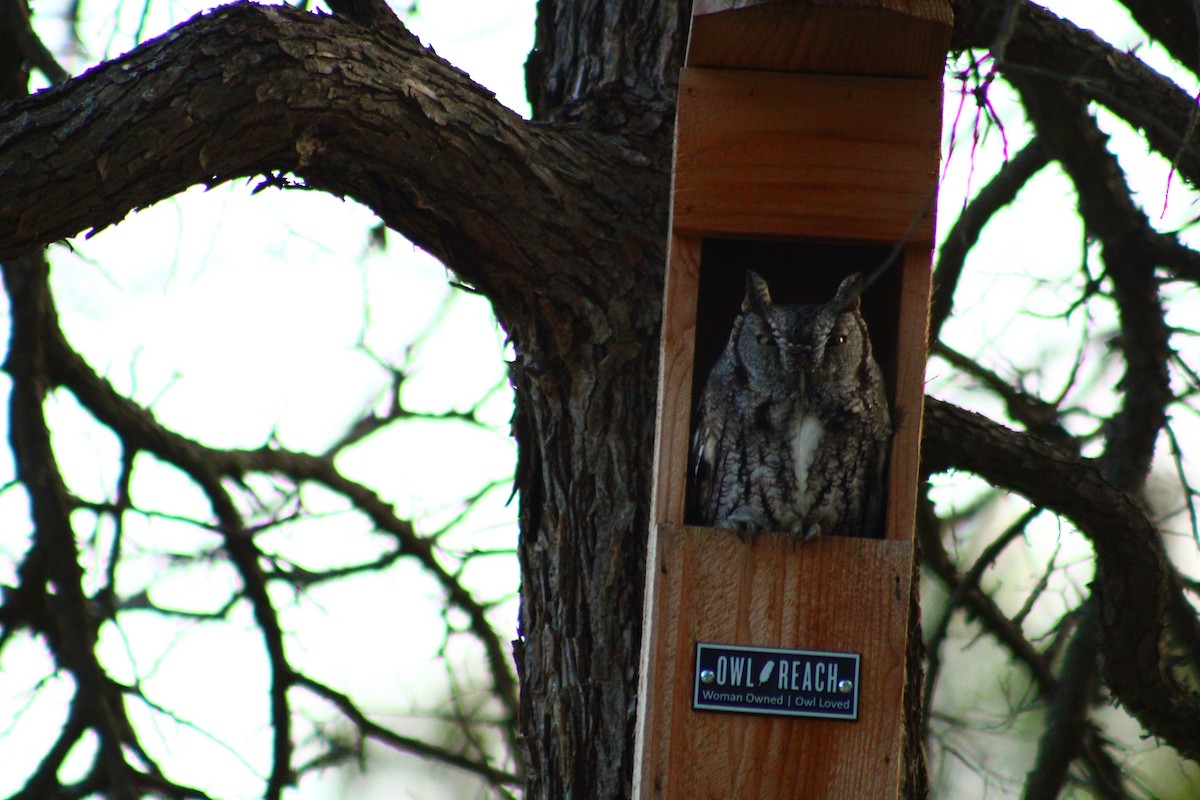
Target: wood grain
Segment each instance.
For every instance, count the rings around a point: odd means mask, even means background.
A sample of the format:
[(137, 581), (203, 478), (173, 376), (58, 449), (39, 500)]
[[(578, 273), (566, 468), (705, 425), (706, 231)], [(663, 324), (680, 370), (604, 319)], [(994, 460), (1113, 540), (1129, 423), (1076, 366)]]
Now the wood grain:
[[(896, 796), (900, 739), (899, 708), (905, 673), (906, 618), (910, 584), (912, 548), (908, 542), (831, 538), (817, 540), (796, 550), (785, 536), (758, 535), (745, 542), (735, 534), (712, 529), (663, 525), (655, 527), (650, 550), (638, 731), (635, 798), (806, 798), (884, 798)], [(855, 722), (692, 711), (691, 702), (693, 652), (696, 641), (862, 653), (860, 716)]]
[(943, 0), (825, 0), (821, 2), (763, 2), (759, 0), (696, 0), (685, 66), (754, 69), (834, 74), (941, 78), (953, 19), (948, 6)]
[(690, 438), (696, 314), (701, 245), (698, 237), (672, 237), (669, 244), (661, 339), (660, 374), (655, 449), (655, 479), (651, 502), (651, 520), (679, 524), (683, 523), (688, 477), (688, 454)]
[(933, 241), (933, 200), (939, 169), (942, 89), (940, 80), (888, 79), (685, 68), (680, 75), (673, 210), (674, 232), (818, 238), (862, 242)]
[(893, 425), (892, 453), (889, 469), (888, 501), (886, 511), (885, 535), (888, 540), (910, 541), (914, 531), (917, 490), (920, 473), (920, 455), (930, 295), (930, 270), (932, 247), (924, 245), (911, 245), (905, 249), (902, 265), (900, 311), (895, 337), (896, 357), (896, 390), (892, 411)]

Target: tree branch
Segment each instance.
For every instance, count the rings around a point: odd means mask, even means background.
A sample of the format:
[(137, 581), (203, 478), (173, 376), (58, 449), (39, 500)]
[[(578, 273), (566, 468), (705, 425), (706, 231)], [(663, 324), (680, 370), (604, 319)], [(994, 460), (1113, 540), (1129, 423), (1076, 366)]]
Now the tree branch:
[[(40, 411), (41, 395), (51, 386), (65, 386), (96, 419), (110, 428), (120, 437), (126, 462), (138, 451), (146, 451), (186, 472), (208, 497), (227, 554), (242, 579), (242, 594), (250, 604), (263, 637), (271, 668), (270, 718), (274, 736), (273, 764), (265, 796), (277, 799), (292, 779), (291, 711), (286, 693), (295, 679), (285, 653), (283, 635), (267, 587), (271, 576), (263, 572), (261, 552), (223, 482), (227, 477), (236, 481), (253, 472), (285, 474), (297, 482), (315, 481), (348, 498), (360, 512), (397, 539), (398, 550), (418, 561), (445, 589), (450, 605), (467, 615), (472, 634), (482, 644), (496, 697), (507, 713), (503, 728), (511, 754), (520, 752), (515, 737), (517, 692), (508, 655), (487, 620), (488, 607), (474, 598), (455, 574), (441, 563), (430, 541), (415, 534), (410, 524), (396, 517), (391, 506), (369, 489), (340, 475), (330, 456), (316, 456), (268, 448), (251, 451), (228, 451), (209, 448), (161, 427), (151, 413), (116, 392), (69, 347), (61, 331), (46, 282), (46, 268), (36, 269), (39, 253), (19, 265), (5, 265), (4, 276), (15, 309), (13, 349), (5, 368), (14, 375), (14, 434), (20, 475), (33, 497), (39, 544), (26, 560), (51, 560), (46, 573), (60, 589), (55, 596), (48, 634), (73, 646), (54, 647), (68, 656), (68, 668), (77, 674), (90, 725), (101, 725), (100, 719), (114, 719), (111, 737), (102, 733), (102, 744), (113, 743), (105, 752), (119, 756), (123, 745), (138, 751), (118, 693), (107, 691), (110, 683), (93, 655), (96, 621), (63, 616), (73, 596), (56, 565), (79, 572), (73, 534), (67, 516), (73, 506), (54, 464), (37, 466), (33, 454), (48, 452), (48, 432), (27, 416)], [(145, 778), (120, 760), (110, 768), (109, 793), (119, 797), (134, 796), (121, 790), (118, 778), (128, 773), (130, 786)], [(52, 530), (54, 508), (61, 508), (63, 539)], [(82, 597), (75, 604), (85, 613), (92, 606)], [(6, 596), (3, 611), (12, 614), (11, 597)], [(31, 603), (50, 602), (45, 596), (33, 595)], [(75, 592), (82, 593), (78, 576)], [(19, 590), (30, 591), (23, 580)], [(40, 482), (52, 481), (44, 491)], [(114, 511), (124, 511), (119, 501)]]
[(294, 679), (296, 685), (331, 703), (358, 728), (362, 735), (379, 741), (393, 748), (479, 776), (495, 787), (514, 787), (522, 783), (522, 777), (491, 766), (484, 761), (478, 761), (452, 752), (445, 748), (432, 745), (425, 741), (401, 735), (371, 720), (354, 702), (352, 698), (306, 675), (297, 674)]
[[(283, 474), (298, 482), (315, 481), (344, 496), (379, 529), (395, 537), (402, 551), (419, 562), (445, 590), (450, 603), (468, 617), (472, 632), (483, 647), (495, 693), (509, 718), (508, 732), (514, 731), (518, 699), (508, 655), (487, 621), (488, 608), (473, 597), (454, 573), (441, 564), (430, 541), (417, 535), (409, 522), (397, 518), (391, 505), (368, 488), (344, 477), (333, 464), (332, 456), (318, 456), (265, 447), (255, 450), (220, 450), (204, 446), (162, 427), (148, 411), (118, 394), (69, 347), (57, 326), (47, 329), (45, 338), (53, 365), (49, 370), (53, 379), (69, 389), (97, 419), (119, 433), (126, 448), (148, 452), (190, 474), (210, 497), (226, 538), (226, 546), (243, 575), (244, 589), (259, 617), (270, 607), (256, 549), (222, 486), (221, 477), (240, 479), (251, 472)], [(285, 657), (277, 619), (272, 623), (259, 619), (272, 659), (276, 715), (280, 710), (290, 673)]]
[(1042, 143), (1035, 138), (1013, 157), (1004, 163), (994, 176), (964, 208), (939, 247), (932, 285), (929, 339), (931, 343), (938, 340), (941, 328), (953, 310), (953, 295), (965, 264), (966, 256), (978, 240), (983, 229), (995, 214), (1014, 200), (1017, 194), (1035, 174), (1048, 163), (1049, 157)]
[[(75, 675), (92, 724), (100, 730), (104, 786), (113, 797), (134, 799), (136, 784), (146, 777), (128, 765), (122, 750), (142, 751), (125, 711), (121, 690), (113, 684), (95, 654), (99, 623), (82, 588), (83, 574), (69, 517), (71, 503), (49, 446), (49, 433), (40, 409), (44, 394), (64, 373), (76, 378), (91, 375), (92, 400), (108, 393), (109, 400), (119, 397), (68, 348), (59, 328), (41, 252), (4, 265), (5, 286), (14, 306), (14, 354), (4, 366), (13, 377), (13, 448), (18, 457), (18, 473), (31, 494), (39, 545), (49, 553), (47, 574), (57, 587), (55, 613), (59, 654)], [(291, 715), (286, 693), (291, 672), (284, 649), (283, 636), (259, 563), (260, 554), (213, 465), (202, 457), (183, 462), (183, 466), (206, 494), (218, 522), (227, 553), (240, 574), (271, 664), (271, 722), (274, 735), (273, 764), (266, 791), (268, 800), (278, 800), (291, 779)], [(137, 436), (128, 432), (151, 433), (158, 424), (146, 413), (125, 417), (124, 444), (128, 453), (142, 448)], [(188, 449), (177, 447), (176, 457)]]
[(71, 673), (76, 683), (71, 714), (78, 710), (87, 726), (96, 729), (99, 752), (95, 769), (108, 795), (121, 800), (135, 800), (135, 770), (126, 760), (123, 749), (134, 737), (120, 693), (115, 693), (95, 652), (99, 625), (83, 587), (84, 575), (70, 518), (71, 502), (53, 451), (43, 406), (50, 384), (49, 355), (42, 333), (54, 313), (47, 280), (48, 268), (41, 252), (1, 265), (4, 287), (9, 294), (12, 317), (12, 343), (2, 369), (13, 378), (10, 399), (10, 440), (18, 479), (24, 484), (29, 497), (32, 518), (38, 532), (38, 542), (27, 558), (36, 559), (44, 573), (44, 582), (54, 585), (54, 591), (40, 594), (33, 601), (49, 603), (46, 634), (53, 643), (56, 662)]
[[(64, 85), (2, 107), (0, 133), (0, 259), (88, 229), (93, 233), (142, 208), (197, 184), (211, 186), (240, 177), (289, 171), (301, 177), (309, 187), (356, 199), (375, 210), (386, 223), (447, 264), (489, 296), (500, 312), (528, 308), (548, 281), (567, 279), (586, 285), (597, 279), (592, 264), (629, 257), (630, 241), (662, 239), (666, 220), (647, 214), (668, 179), (630, 141), (528, 123), (498, 103), (490, 93), (423, 46), (397, 22), (380, 30), (287, 7), (234, 4), (197, 17)], [(583, 230), (613, 231), (612, 239), (580, 241)], [(662, 266), (654, 262), (644, 275), (656, 283)], [(595, 313), (602, 328), (610, 328), (601, 305)], [(641, 170), (652, 179), (623, 180)]]
[[(26, 63), (39, 70), (52, 83), (60, 83), (70, 78), (70, 74), (61, 66), (31, 26), (28, 5), (22, 0), (0, 0), (0, 29), (6, 32), (4, 38), (9, 40), (6, 44), (13, 46)], [(4, 75), (3, 80), (8, 80), (10, 76)]]
[(1164, 46), (1173, 57), (1194, 73), (1200, 73), (1200, 12), (1194, 0), (1119, 0), (1130, 12), (1136, 22), (1155, 40)]
[(1096, 655), (1096, 645), (1099, 637), (1098, 606), (1094, 594), (1082, 605), (1075, 632), (1067, 648), (1058, 683), (1048, 710), (1048, 724), (1039, 744), (1039, 749), (1034, 767), (1027, 777), (1022, 797), (1026, 800), (1055, 800), (1060, 797), (1067, 780), (1070, 765), (1077, 756), (1083, 755), (1090, 765), (1101, 798), (1123, 798), (1127, 796), (1123, 786), (1121, 772), (1107, 757), (1098, 763), (1089, 757), (1092, 751), (1103, 748), (1103, 741), (1090, 721), (1090, 712), (1097, 695), (1099, 673)]
[(1047, 401), (1023, 389), (1018, 378), (1011, 383), (1003, 379), (997, 374), (941, 342), (935, 342), (931, 348), (931, 353), (943, 359), (951, 365), (977, 380), (988, 390), (1004, 401), (1006, 411), (1011, 419), (1023, 425), (1029, 432), (1037, 435), (1049, 442), (1077, 451), (1079, 444), (1063, 427), (1061, 411), (1057, 403)]
[[(1037, 76), (1077, 91), (1104, 105), (1144, 134), (1151, 147), (1168, 159), (1191, 184), (1200, 186), (1200, 138), (1197, 134), (1197, 111), (1195, 101), (1174, 83), (1160, 75), (1135, 56), (1111, 46), (1091, 32), (1082, 29), (1029, 2), (1009, 0), (952, 0), (955, 20), (951, 49), (994, 49), (998, 68), (1007, 75)], [(1009, 10), (1019, 9), (1006, 28)]]
[(1163, 548), (1161, 537), (1139, 503), (1108, 480), (1099, 464), (929, 396), (925, 406), (924, 468), (934, 472), (954, 468), (970, 471), (992, 483), (1020, 493), (1036, 505), (1044, 506), (1071, 520), (1092, 542), (1102, 578), (1094, 584), (1101, 611), (1101, 652), (1108, 683), (1117, 699), (1154, 735), (1160, 736), (1191, 759), (1200, 759), (1200, 732), (1194, 722), (1200, 715), (1200, 700), (1172, 675), (1166, 653), (1166, 622), (1180, 584)]
[[(1004, 646), (1015, 659), (1026, 666), (1040, 697), (1050, 700), (1052, 706), (1060, 707), (1060, 679), (1052, 671), (1053, 651), (1041, 652), (1024, 635), (1019, 620), (1011, 618), (1003, 612), (992, 597), (983, 591), (978, 582), (981, 572), (993, 562), (999, 551), (1040, 509), (1033, 509), (986, 548), (966, 573), (961, 573), (943, 544), (939, 522), (927, 493), (919, 496), (916, 532), (920, 542), (923, 562), (951, 592), (942, 616), (930, 636), (924, 730), (928, 730), (928, 721), (932, 713), (932, 693), (941, 669), (941, 644), (945, 640), (950, 619), (957, 606), (976, 619), (982, 629)], [(1105, 800), (1125, 797), (1120, 770), (1107, 750), (1104, 736), (1091, 725), (1081, 730), (1082, 758), (1099, 786), (1105, 790)], [(1093, 638), (1092, 654), (1094, 662), (1095, 647)]]

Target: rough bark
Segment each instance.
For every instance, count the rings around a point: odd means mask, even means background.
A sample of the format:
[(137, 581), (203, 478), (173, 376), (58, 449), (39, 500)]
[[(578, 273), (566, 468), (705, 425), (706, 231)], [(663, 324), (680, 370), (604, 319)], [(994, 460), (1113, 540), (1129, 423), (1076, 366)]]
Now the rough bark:
[(691, 4), (685, 0), (653, 0), (649, 2), (590, 0), (569, 3), (562, 0), (539, 0), (535, 45), (526, 66), (528, 92), (535, 120), (583, 123), (591, 129), (654, 139), (660, 158), (670, 141), (661, 138), (672, 129), (678, 70), (683, 61), (691, 15)]
[(1195, 73), (1200, 72), (1200, 10), (1192, 0), (1121, 0), (1122, 4), (1129, 10), (1134, 19), (1152, 38), (1161, 43), (1176, 60)]
[[(131, 211), (192, 187), (261, 174), (265, 185), (288, 185), (284, 172), (300, 176), (308, 187), (354, 198), (378, 211), (384, 221), (479, 285), (503, 312), (513, 304), (526, 313), (528, 299), (550, 276), (580, 267), (578, 253), (602, 262), (624, 252), (626, 242), (657, 232), (654, 215), (644, 213), (662, 198), (661, 180), (632, 146), (577, 130), (553, 131), (527, 123), (407, 33), (381, 36), (375, 29), (289, 9), (238, 4), (205, 14), (76, 80), (10, 106), (0, 127), (0, 181), (22, 189), (0, 199), (0, 258), (10, 257), (33, 245), (114, 224)], [(613, 235), (580, 242), (579, 230), (608, 230)], [(621, 186), (605, 180), (610, 174), (633, 178)]]
[[(646, 235), (621, 242), (622, 252), (600, 253), (585, 237), (575, 255), (590, 270), (589, 285), (554, 317), (544, 314), (524, 315), (507, 329), (520, 344), (512, 373), (517, 405), (513, 428), (520, 446), (517, 479), (521, 491), (522, 639), (516, 652), (522, 679), (522, 728), (528, 750), (529, 798), (624, 797), (630, 792), (645, 558), (657, 374), (657, 344), (666, 230), (667, 188), (676, 78), (685, 43), (690, 4), (667, 1), (574, 2), (540, 1), (534, 47), (527, 65), (527, 83), (535, 119), (605, 132), (640, 149), (654, 169), (640, 177), (647, 204), (625, 211), (644, 216)], [(570, 316), (588, 308), (605, 314), (605, 323), (582, 330)]]

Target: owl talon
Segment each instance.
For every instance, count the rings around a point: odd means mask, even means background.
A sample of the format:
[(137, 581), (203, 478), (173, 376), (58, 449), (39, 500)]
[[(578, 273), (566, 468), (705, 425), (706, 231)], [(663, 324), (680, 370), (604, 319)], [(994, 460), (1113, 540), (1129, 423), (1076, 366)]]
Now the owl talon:
[(819, 524), (813, 524), (803, 530), (793, 530), (790, 534), (794, 552), (820, 536), (822, 532)]

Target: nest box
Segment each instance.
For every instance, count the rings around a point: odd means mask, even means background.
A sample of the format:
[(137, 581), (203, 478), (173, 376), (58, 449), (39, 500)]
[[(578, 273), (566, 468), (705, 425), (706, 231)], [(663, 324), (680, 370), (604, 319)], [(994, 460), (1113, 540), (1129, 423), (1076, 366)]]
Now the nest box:
[[(942, 75), (952, 20), (946, 0), (695, 0), (686, 66), (680, 73), (669, 250), (664, 303), (655, 467), (648, 561), (634, 793), (638, 798), (896, 798), (902, 764), (902, 699), (913, 566), (913, 538), (942, 109)], [(850, 272), (870, 273), (888, 260), (894, 263), (863, 293), (861, 306), (887, 386), (894, 427), (883, 521), (874, 538), (819, 538), (797, 549), (786, 535), (748, 536), (697, 526), (685, 516), (691, 424), (697, 398), (740, 306), (748, 267), (765, 276), (777, 301), (824, 302)]]

